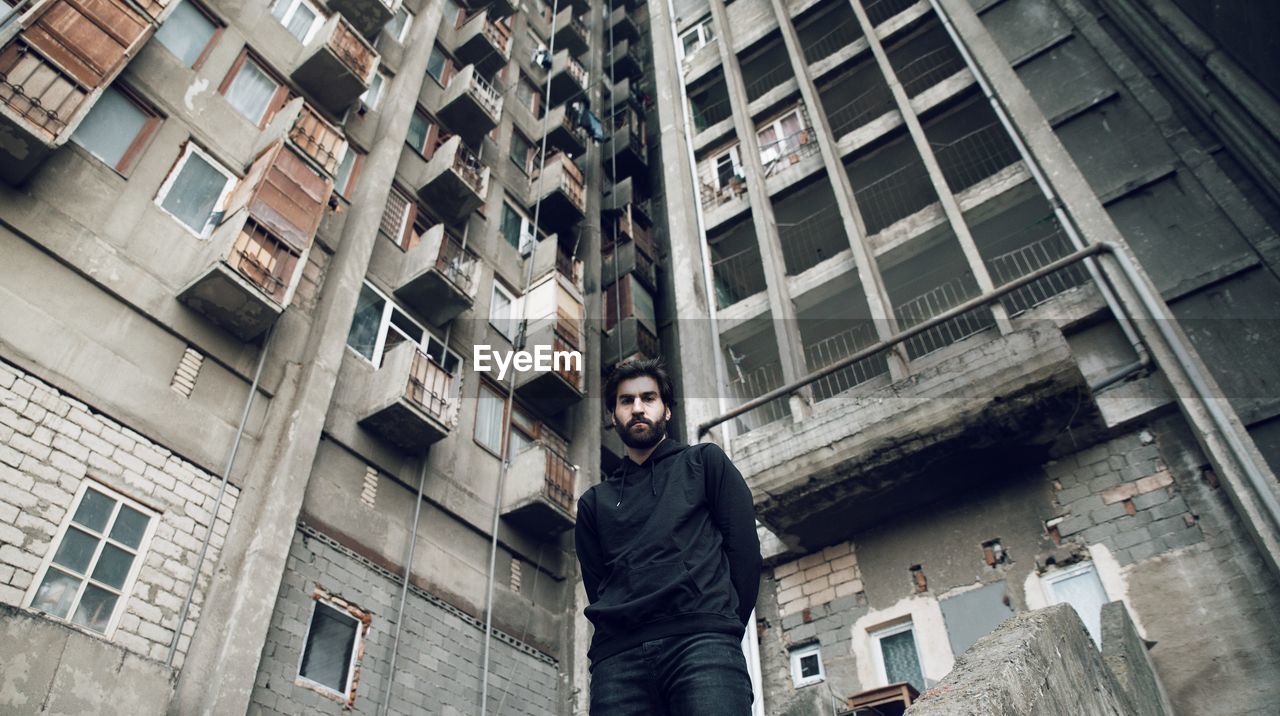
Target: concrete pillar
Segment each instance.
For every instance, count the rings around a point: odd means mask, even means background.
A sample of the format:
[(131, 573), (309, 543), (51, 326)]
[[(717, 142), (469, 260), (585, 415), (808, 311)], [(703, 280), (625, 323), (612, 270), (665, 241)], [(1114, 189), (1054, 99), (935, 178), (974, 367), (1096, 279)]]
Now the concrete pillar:
[[(740, 142), (739, 152), (748, 179), (746, 183), (753, 224), (763, 264), (767, 293), (784, 383), (795, 381), (809, 372), (804, 359), (802, 339), (786, 280), (786, 271), (775, 216), (766, 184), (766, 176), (760, 155), (755, 126), (749, 111), (749, 101), (739, 61), (733, 49), (733, 35), (723, 0), (710, 0), (710, 7), (716, 30), (735, 130)], [(792, 416), (798, 419), (810, 393), (806, 386), (797, 393), (803, 400), (791, 400)]]
[[(893, 96), (896, 105), (925, 166), (929, 177), (961, 249), (982, 293), (993, 291), (995, 287), (966, 224), (959, 206), (946, 181), (922, 127), (919, 118), (889, 61), (883, 45), (865, 11), (861, 0), (850, 0), (852, 8), (864, 30), (871, 50)], [(1008, 315), (1002, 304), (996, 302), (989, 305), (993, 317), (1001, 333), (1006, 334), (1013, 331)]]
[(170, 712), (176, 714), (234, 714), (247, 710), (293, 536), (341, 362), (346, 341), (384, 207), (442, 16), (442, 4), (432, 3), (415, 20), (401, 69), (389, 86), (374, 142), (357, 186), (339, 248), (331, 262), (309, 332), (302, 339), (304, 345), (289, 353), (285, 374), (266, 419), (258, 452), (264, 460), (253, 469), (236, 511), (215, 574), (200, 609), (197, 631), (186, 657)]
[[(874, 324), (877, 336), (884, 341), (898, 331), (899, 326), (881, 274), (868, 244), (865, 223), (858, 208), (851, 182), (845, 169), (824, 108), (821, 103), (795, 28), (782, 0), (771, 0), (773, 8), (803, 100), (810, 110), (810, 115), (826, 171), (833, 184), (833, 191), (858, 274)], [(890, 377), (895, 381), (905, 378), (909, 373), (907, 353), (903, 344), (898, 344), (889, 354)]]

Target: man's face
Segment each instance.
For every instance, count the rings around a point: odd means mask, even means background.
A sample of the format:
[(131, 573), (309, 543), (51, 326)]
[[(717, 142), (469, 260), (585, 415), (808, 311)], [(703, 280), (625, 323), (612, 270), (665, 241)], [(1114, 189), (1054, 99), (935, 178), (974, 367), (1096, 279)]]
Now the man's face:
[(634, 449), (647, 449), (657, 444), (666, 432), (666, 426), (671, 414), (661, 397), (657, 380), (648, 376), (640, 376), (622, 381), (617, 388), (615, 407), (613, 413), (614, 427), (624, 444)]

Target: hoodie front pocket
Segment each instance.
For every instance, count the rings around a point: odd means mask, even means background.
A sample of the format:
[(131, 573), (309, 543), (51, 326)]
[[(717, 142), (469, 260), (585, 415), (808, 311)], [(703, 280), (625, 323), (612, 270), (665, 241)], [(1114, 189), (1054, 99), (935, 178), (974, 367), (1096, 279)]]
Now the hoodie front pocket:
[(685, 565), (678, 561), (651, 564), (632, 568), (620, 574), (615, 573), (607, 592), (597, 604), (588, 609), (616, 627), (627, 628), (697, 610), (699, 592)]

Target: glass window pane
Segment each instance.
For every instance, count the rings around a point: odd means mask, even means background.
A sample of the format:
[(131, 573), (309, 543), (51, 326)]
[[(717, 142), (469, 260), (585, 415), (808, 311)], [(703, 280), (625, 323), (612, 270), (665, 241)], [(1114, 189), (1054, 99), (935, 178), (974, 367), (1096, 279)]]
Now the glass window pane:
[(277, 83), (273, 80), (251, 60), (246, 60), (227, 89), (225, 97), (241, 114), (255, 124), (259, 124), (265, 115), (278, 88)]
[(425, 151), (426, 141), (430, 126), (430, 122), (421, 114), (415, 112), (412, 116), (406, 140), (407, 143), (419, 152)]
[(116, 594), (91, 584), (86, 587), (74, 616), (72, 622), (89, 628), (101, 633), (105, 633), (118, 598)]
[(132, 554), (114, 545), (105, 545), (92, 574), (92, 579), (117, 589), (122, 589), (131, 567), (133, 559)]
[(188, 156), (163, 201), (162, 206), (182, 222), (197, 232), (203, 232), (223, 189), (228, 181), (226, 177), (198, 153), (192, 152)]
[(127, 151), (146, 123), (149, 116), (120, 91), (112, 87), (107, 89), (95, 104), (72, 136), (72, 140), (89, 151), (110, 166), (117, 167)]
[(478, 442), (495, 452), (499, 451), (501, 447), (501, 433), (504, 408), (504, 400), (488, 387), (481, 385), (479, 393), (479, 399), (477, 408), (476, 431), (475, 437)]
[(31, 604), (32, 608), (60, 618), (66, 618), (77, 590), (82, 580), (75, 578), (56, 569), (50, 568), (47, 572)]
[(801, 676), (804, 678), (814, 677), (819, 675), (819, 663), (817, 654), (801, 656), (800, 663)]
[(288, 31), (296, 37), (300, 42), (306, 42), (308, 33), (317, 16), (315, 12), (304, 3), (299, 3), (287, 26)]
[(355, 165), (359, 153), (352, 147), (349, 146), (338, 166), (335, 187), (340, 194), (347, 196), (353, 187), (351, 182)]
[(429, 60), (427, 71), (430, 76), (434, 78), (437, 82), (440, 82), (446, 65), (446, 58), (438, 47), (433, 47)]
[(348, 673), (359, 622), (350, 616), (324, 604), (316, 602), (315, 608), (298, 675), (342, 693), (346, 692)]
[(214, 34), (216, 27), (207, 17), (189, 2), (184, 1), (177, 6), (155, 34), (156, 39), (188, 67), (192, 67), (203, 52)]
[(508, 243), (514, 248), (519, 248), (522, 221), (520, 215), (508, 204), (504, 203), (501, 222), (501, 233)]
[(880, 642), (888, 683), (909, 682), (921, 693), (925, 690), (917, 652), (912, 631), (908, 630), (880, 638)]
[(277, 19), (283, 21), (286, 16), (291, 5), (293, 4), (294, 0), (277, 0), (273, 6), (271, 11), (273, 16)]
[(415, 343), (420, 343), (423, 335), (423, 329), (414, 323), (399, 309), (393, 308), (390, 320), (391, 324), (397, 328), (409, 339)]
[(509, 435), (507, 458), (509, 460), (513, 459), (518, 454), (534, 444), (534, 441), (519, 430), (512, 430)]
[(84, 574), (91, 560), (99, 542), (97, 538), (79, 529), (71, 527), (67, 531), (53, 559), (55, 563), (81, 574)]
[(1100, 628), (1100, 610), (1107, 601), (1107, 596), (1095, 570), (1090, 568), (1066, 578), (1050, 582), (1053, 604), (1065, 602), (1071, 605), (1080, 617), (1096, 645), (1101, 643)]
[(361, 291), (351, 329), (346, 344), (368, 359), (372, 360), (385, 303), (384, 299), (366, 284)]
[(143, 537), (150, 518), (146, 515), (126, 505), (122, 505), (111, 533), (111, 538), (123, 544), (136, 549), (139, 545)]
[(490, 317), (490, 321), (502, 334), (510, 339), (514, 336), (513, 322), (511, 315), (512, 300), (495, 287), (493, 294)]
[(97, 532), (103, 531), (116, 504), (115, 500), (93, 489), (87, 489), (73, 518), (74, 522)]
[(375, 72), (369, 86), (361, 96), (361, 100), (366, 107), (373, 109), (377, 107), (383, 82), (383, 75), (379, 72)]

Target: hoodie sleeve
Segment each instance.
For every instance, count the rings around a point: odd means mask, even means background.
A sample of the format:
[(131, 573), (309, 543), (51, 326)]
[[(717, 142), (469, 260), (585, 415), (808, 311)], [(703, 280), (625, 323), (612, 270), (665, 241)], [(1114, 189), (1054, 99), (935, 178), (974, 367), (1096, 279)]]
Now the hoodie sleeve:
[(738, 616), (743, 625), (747, 623), (757, 600), (762, 562), (751, 493), (742, 475), (718, 445), (709, 442), (702, 452), (707, 495), (713, 521), (724, 537), (724, 549), (728, 557), (731, 581), (738, 596)]
[(598, 595), (598, 588), (603, 575), (603, 558), (596, 528), (593, 502), (587, 499), (591, 493), (587, 492), (579, 499), (575, 527), (575, 547), (589, 604), (596, 602)]

